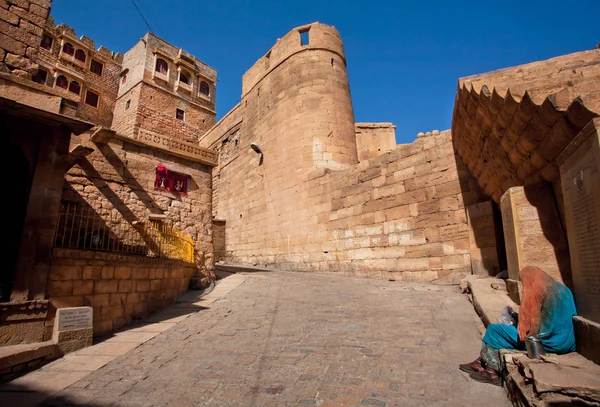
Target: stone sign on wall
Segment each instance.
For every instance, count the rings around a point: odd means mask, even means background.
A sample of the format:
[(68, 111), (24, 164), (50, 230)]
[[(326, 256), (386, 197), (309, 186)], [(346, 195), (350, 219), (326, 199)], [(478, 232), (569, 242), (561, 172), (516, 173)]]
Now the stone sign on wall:
[(600, 120), (596, 119), (580, 133), (560, 156), (559, 160), (567, 229), (573, 277), (574, 292), (577, 306), (578, 314), (596, 322), (600, 322), (600, 138), (599, 134)]

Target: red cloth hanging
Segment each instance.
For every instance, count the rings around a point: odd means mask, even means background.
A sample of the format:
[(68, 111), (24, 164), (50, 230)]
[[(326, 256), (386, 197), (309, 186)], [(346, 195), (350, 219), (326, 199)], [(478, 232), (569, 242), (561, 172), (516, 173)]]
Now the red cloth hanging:
[(159, 164), (156, 169), (155, 188), (169, 190), (169, 173), (167, 169), (164, 165), (160, 164)]
[(159, 164), (156, 168), (155, 188), (169, 191), (173, 193), (186, 194), (188, 189), (188, 185), (189, 175), (182, 174), (170, 171), (163, 165)]

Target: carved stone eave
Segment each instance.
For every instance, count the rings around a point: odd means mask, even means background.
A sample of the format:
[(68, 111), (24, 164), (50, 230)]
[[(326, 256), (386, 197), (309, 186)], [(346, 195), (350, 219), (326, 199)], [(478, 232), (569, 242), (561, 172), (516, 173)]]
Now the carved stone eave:
[(122, 134), (115, 134), (115, 139), (117, 139), (164, 152), (168, 154), (183, 158), (192, 161), (201, 163), (211, 167), (216, 167), (218, 158), (216, 152), (185, 141), (175, 139), (171, 137), (147, 131), (147, 134), (137, 135), (133, 137), (126, 136)]
[(483, 190), (497, 202), (508, 188), (536, 181), (554, 182), (560, 178), (556, 161), (557, 157), (583, 128), (599, 114), (588, 109), (581, 97), (571, 98), (565, 103), (565, 92), (564, 88), (548, 96), (540, 103), (533, 100), (527, 91), (521, 95), (514, 95), (509, 88), (503, 95), (494, 88), (491, 92), (485, 84), (478, 89), (459, 84), (456, 97), (452, 125), (452, 133), (454, 148), (476, 178)]

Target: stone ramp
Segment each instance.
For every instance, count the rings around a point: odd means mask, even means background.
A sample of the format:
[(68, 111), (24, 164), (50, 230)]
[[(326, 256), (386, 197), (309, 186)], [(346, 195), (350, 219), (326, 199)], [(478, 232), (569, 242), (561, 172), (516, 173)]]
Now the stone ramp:
[[(37, 370), (13, 380), (0, 386), (0, 407), (7, 406), (31, 407), (35, 406), (114, 360), (127, 353), (171, 328), (192, 315), (204, 309), (234, 289), (245, 281), (245, 277), (241, 275), (232, 275), (218, 282), (213, 290), (205, 295), (199, 296), (197, 292), (189, 291), (178, 298), (175, 304), (150, 316), (142, 323), (136, 326), (132, 326), (115, 333), (92, 346), (81, 349), (52, 362)], [(25, 355), (35, 354), (44, 355), (50, 351), (54, 343), (48, 342), (43, 344), (15, 345), (22, 348), (20, 354)], [(0, 362), (4, 353), (9, 354), (7, 348), (0, 348)]]

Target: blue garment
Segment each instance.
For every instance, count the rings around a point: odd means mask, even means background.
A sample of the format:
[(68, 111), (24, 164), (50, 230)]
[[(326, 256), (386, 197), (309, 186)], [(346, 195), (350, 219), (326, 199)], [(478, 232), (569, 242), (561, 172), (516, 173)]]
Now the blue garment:
[[(572, 317), (576, 315), (576, 310), (575, 305), (571, 291), (565, 286), (558, 282), (554, 282), (552, 287), (549, 287), (547, 296), (542, 307), (540, 329), (539, 334), (547, 334), (545, 335), (540, 335), (545, 350), (552, 353), (562, 354), (576, 351), (574, 330)], [(525, 344), (519, 340), (517, 327), (499, 324), (490, 324), (483, 339), (484, 343), (495, 349), (512, 349), (525, 350)]]

